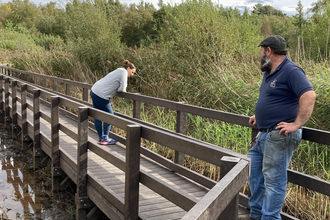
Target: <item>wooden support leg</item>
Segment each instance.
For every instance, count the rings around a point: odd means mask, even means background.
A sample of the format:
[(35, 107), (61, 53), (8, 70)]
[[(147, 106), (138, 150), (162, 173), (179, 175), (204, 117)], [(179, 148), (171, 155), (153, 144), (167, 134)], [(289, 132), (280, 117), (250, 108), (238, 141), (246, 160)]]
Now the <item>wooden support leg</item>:
[(21, 86), (21, 114), (22, 122), (21, 135), (22, 151), (27, 150), (28, 146), (28, 142), (27, 142), (29, 139), (27, 132), (28, 132), (27, 127), (27, 100), (26, 102), (27, 96), (27, 85), (25, 84)]
[(96, 206), (95, 205), (93, 209), (92, 207), (92, 210), (87, 214), (86, 219), (88, 220), (92, 220), (97, 219), (103, 214), (101, 210)]
[(17, 132), (18, 128), (17, 119), (17, 81), (13, 81), (12, 84), (12, 135), (13, 139), (17, 140), (18, 139)]
[(40, 159), (42, 152), (40, 144), (40, 110), (39, 112), (40, 106), (40, 90), (34, 90), (33, 93), (33, 111), (34, 135), (33, 154), (33, 168), (36, 169), (40, 166)]
[(77, 158), (77, 180), (76, 213), (76, 220), (85, 220), (87, 215), (87, 209), (90, 202), (87, 196), (87, 165), (88, 157), (87, 159), (88, 153), (88, 107), (80, 107), (78, 110), (78, 135)]
[[(225, 209), (221, 214), (218, 219), (219, 220), (226, 219), (237, 220), (238, 218), (239, 198), (239, 194), (237, 194), (231, 201)], [(221, 160), (220, 174), (220, 178), (223, 178), (240, 160), (239, 158), (224, 156)]]
[(58, 191), (60, 188), (60, 176), (62, 175), (62, 171), (60, 167), (60, 161), (59, 140), (59, 97), (55, 96), (51, 97), (51, 139), (52, 159), (52, 169), (51, 167), (52, 173), (52, 191)]

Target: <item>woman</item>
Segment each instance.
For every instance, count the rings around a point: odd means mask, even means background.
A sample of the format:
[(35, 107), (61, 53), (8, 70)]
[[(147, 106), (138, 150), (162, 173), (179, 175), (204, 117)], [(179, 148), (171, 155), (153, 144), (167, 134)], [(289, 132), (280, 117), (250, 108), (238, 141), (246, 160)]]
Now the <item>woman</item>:
[[(90, 95), (92, 99), (94, 108), (105, 111), (109, 113), (114, 114), (111, 105), (109, 101), (117, 92), (126, 92), (127, 82), (127, 77), (133, 76), (136, 70), (135, 66), (126, 59), (123, 63), (123, 67), (117, 69), (111, 72), (101, 79), (95, 83), (91, 89)], [(99, 119), (94, 119), (94, 123), (99, 136), (98, 144), (107, 145), (115, 144), (117, 141), (108, 137), (110, 131), (111, 125), (104, 122), (102, 127), (102, 121), (98, 120)]]

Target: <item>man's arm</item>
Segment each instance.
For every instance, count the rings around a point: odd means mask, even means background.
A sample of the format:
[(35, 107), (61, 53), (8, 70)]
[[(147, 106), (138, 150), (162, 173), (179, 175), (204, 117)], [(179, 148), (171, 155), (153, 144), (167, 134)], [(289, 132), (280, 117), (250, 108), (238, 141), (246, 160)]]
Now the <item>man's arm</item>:
[(316, 96), (315, 92), (312, 90), (306, 92), (302, 94), (299, 100), (299, 108), (297, 116), (295, 121), (291, 123), (281, 122), (278, 124), (277, 129), (281, 129), (280, 134), (284, 132), (287, 137), (288, 133), (294, 132), (296, 131), (307, 122), (311, 115), (313, 111)]

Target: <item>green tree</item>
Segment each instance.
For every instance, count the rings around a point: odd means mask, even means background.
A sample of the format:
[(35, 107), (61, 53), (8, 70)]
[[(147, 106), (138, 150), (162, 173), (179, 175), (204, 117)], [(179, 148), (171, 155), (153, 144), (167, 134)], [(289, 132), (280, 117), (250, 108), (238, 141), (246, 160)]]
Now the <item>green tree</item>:
[(9, 19), (13, 21), (15, 25), (21, 24), (22, 26), (27, 28), (30, 29), (34, 28), (41, 18), (41, 12), (37, 6), (29, 1), (30, 0), (14, 0), (11, 2), (7, 4), (9, 4), (12, 11), (12, 12), (9, 17)]
[(261, 29), (261, 33), (265, 36), (273, 35), (273, 33), (271, 25), (269, 20), (269, 16), (265, 15), (264, 16), (264, 22)]
[(300, 35), (302, 31), (303, 27), (306, 23), (306, 20), (304, 18), (303, 6), (301, 2), (301, 0), (299, 0), (298, 4), (297, 5), (296, 9), (298, 13), (299, 14), (297, 14), (293, 16), (294, 20), (293, 23), (298, 29), (298, 35)]
[(0, 27), (3, 27), (5, 25), (6, 21), (10, 16), (11, 12), (11, 8), (9, 4), (5, 3), (4, 4), (0, 4)]
[(79, 60), (88, 64), (92, 70), (105, 72), (105, 64), (107, 60), (114, 60), (118, 59), (123, 60), (120, 56), (120, 38), (121, 33), (119, 27), (114, 19), (109, 19), (105, 10), (95, 6), (92, 1), (84, 1), (74, 0), (73, 2), (66, 5), (66, 10), (65, 21), (67, 26), (66, 35), (70, 50), (77, 56)]
[(66, 23), (65, 18), (66, 15), (64, 9), (62, 9), (58, 8), (55, 2), (51, 2), (46, 4), (46, 5), (41, 7), (41, 10), (43, 15), (39, 22), (36, 26), (39, 32), (43, 34), (56, 36), (60, 36), (63, 40), (67, 40), (66, 39), (67, 21)]
[(243, 14), (244, 17), (248, 17), (249, 16), (249, 12), (246, 6), (245, 6)]
[(154, 41), (153, 40), (157, 38), (157, 33), (154, 28), (155, 24), (153, 17), (153, 14), (156, 10), (152, 4), (141, 1), (139, 5), (131, 4), (125, 13), (121, 13), (119, 21), (120, 20), (122, 27), (122, 35), (121, 39), (123, 43), (130, 47), (134, 47), (135, 46), (140, 47), (142, 44), (147, 46)]
[(328, 59), (329, 50), (330, 44), (329, 40), (330, 34), (330, 2), (325, 0), (320, 0), (312, 4), (313, 6), (309, 11), (311, 14), (311, 16), (306, 24), (306, 26), (302, 32), (304, 39), (305, 50), (313, 59), (318, 60), (323, 60)]
[(252, 13), (254, 14), (261, 15), (267, 15), (269, 16), (274, 15), (283, 17), (287, 15), (286, 14), (279, 10), (273, 8), (272, 6), (268, 5), (263, 5), (259, 3), (254, 6), (253, 7)]

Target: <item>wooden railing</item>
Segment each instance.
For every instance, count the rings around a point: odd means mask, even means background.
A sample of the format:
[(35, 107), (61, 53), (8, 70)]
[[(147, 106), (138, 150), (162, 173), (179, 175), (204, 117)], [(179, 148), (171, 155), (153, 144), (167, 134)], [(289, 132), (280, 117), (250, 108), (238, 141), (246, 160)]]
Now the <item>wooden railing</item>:
[[(249, 117), (206, 108), (189, 105), (184, 103), (171, 101), (157, 98), (145, 96), (140, 94), (124, 93), (118, 93), (117, 96), (128, 99), (133, 101), (133, 115), (134, 119), (128, 116), (122, 114), (114, 113), (123, 118), (129, 119), (134, 122), (139, 124), (145, 126), (176, 135), (179, 133), (185, 133), (186, 122), (185, 117), (187, 113), (243, 126), (252, 128), (252, 138), (258, 133), (257, 127), (253, 127), (248, 124)], [(0, 67), (0, 73), (13, 76), (30, 82), (33, 76), (33, 82), (38, 82), (38, 77), (44, 82), (42, 86), (46, 86), (46, 81), (50, 82), (54, 85), (58, 83), (64, 83), (66, 88), (65, 94), (61, 94), (65, 97), (88, 106), (92, 106), (87, 102), (88, 92), (92, 85), (59, 78), (15, 69), (6, 67)], [(141, 103), (147, 103), (177, 111), (177, 133), (151, 124), (140, 120)], [(190, 154), (194, 149), (189, 146), (187, 150), (176, 149), (175, 162), (169, 161), (153, 154), (147, 155), (151, 152), (143, 152), (148, 156), (174, 171), (179, 173), (209, 188), (211, 188), (217, 184), (216, 182), (200, 175), (194, 175), (187, 169), (182, 166), (183, 153)], [(312, 176), (288, 169), (288, 181), (295, 184), (325, 195), (330, 196), (330, 182)], [(330, 132), (304, 127), (303, 130), (303, 139), (306, 140), (326, 145), (330, 145)], [(69, 89), (73, 87), (83, 88), (83, 93), (82, 100), (65, 95), (70, 93)], [(222, 149), (221, 154), (219, 158), (226, 155), (243, 159), (248, 160), (246, 156), (226, 149)], [(217, 149), (218, 147), (190, 137), (185, 136), (185, 138), (203, 145), (211, 146)], [(247, 203), (248, 199), (247, 195), (240, 194), (240, 204), (248, 207)], [(294, 218), (282, 212), (282, 219), (294, 219)], [(111, 136), (123, 142), (124, 140), (112, 133)], [(53, 87), (53, 91), (56, 91), (56, 86)], [(157, 133), (153, 134), (156, 136), (161, 134)], [(165, 144), (161, 142), (160, 144)]]
[[(33, 140), (33, 159), (35, 168), (39, 166), (40, 156), (44, 151), (52, 160), (51, 164), (52, 178), (52, 190), (59, 190), (61, 185), (60, 178), (63, 174), (60, 164), (61, 154), (59, 147), (59, 130), (78, 142), (77, 165), (73, 164), (70, 160), (63, 158), (71, 167), (64, 170), (68, 176), (77, 177), (73, 180), (77, 185), (76, 203), (77, 207), (77, 219), (86, 219), (89, 203), (88, 186), (93, 196), (94, 189), (118, 210), (108, 209), (104, 210), (111, 219), (144, 219), (144, 216), (138, 216), (138, 208), (139, 182), (188, 212), (183, 219), (214, 219), (218, 217), (238, 215), (238, 194), (248, 177), (249, 163), (246, 157), (231, 159), (222, 156), (232, 156), (238, 154), (201, 142), (196, 142), (190, 138), (161, 129), (140, 124), (130, 120), (98, 110), (59, 95), (54, 96), (53, 92), (47, 91), (8, 76), (0, 75), (0, 109), (4, 110), (1, 118), (6, 127), (11, 126), (13, 133), (17, 133), (17, 128), (21, 128), (21, 135), (17, 137), (22, 140), (22, 149), (26, 149), (29, 140)], [(150, 174), (140, 170), (140, 153), (167, 165), (172, 164), (171, 167), (175, 170), (180, 170), (195, 179), (208, 179), (196, 173), (172, 162), (141, 146), (141, 138), (146, 139), (213, 164), (222, 167), (222, 178), (199, 202), (193, 197), (179, 190)], [(119, 197), (106, 191), (100, 184), (87, 174), (87, 149), (96, 154), (125, 172), (125, 199), (123, 200)], [(126, 131), (127, 135), (126, 139), (121, 138), (120, 142), (126, 144), (126, 160), (121, 160), (88, 140), (89, 116), (113, 125)], [(59, 113), (65, 109), (69, 108), (77, 112), (78, 132), (71, 131), (59, 122)], [(49, 140), (40, 130), (40, 118), (51, 124), (51, 136)], [(40, 102), (50, 105), (51, 116), (40, 110)], [(27, 119), (27, 110), (33, 111), (32, 125)], [(28, 104), (27, 97), (33, 98), (33, 105)], [(21, 104), (21, 114), (17, 110), (17, 103)], [(17, 91), (21, 92), (21, 97), (17, 97)]]

